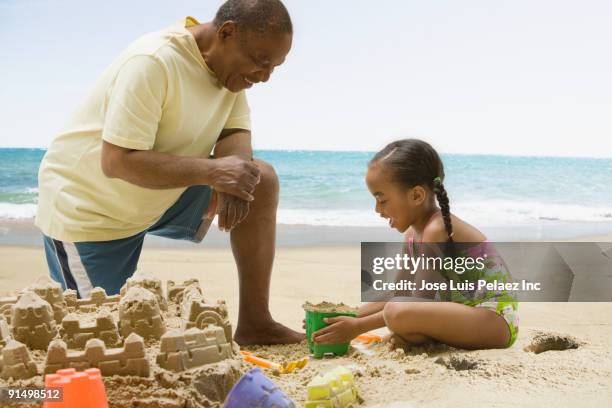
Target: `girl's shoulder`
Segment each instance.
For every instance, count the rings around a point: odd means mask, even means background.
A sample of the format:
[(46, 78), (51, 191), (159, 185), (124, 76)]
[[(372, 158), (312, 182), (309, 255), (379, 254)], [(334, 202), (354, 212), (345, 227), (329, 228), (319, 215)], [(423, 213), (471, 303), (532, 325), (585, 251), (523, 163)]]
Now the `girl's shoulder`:
[[(475, 227), (451, 213), (450, 216), (453, 235), (453, 240), (456, 242), (481, 242), (487, 240), (486, 236)], [(423, 233), (423, 242), (448, 242), (448, 233), (444, 222), (444, 218), (441, 213), (438, 213), (426, 227)]]

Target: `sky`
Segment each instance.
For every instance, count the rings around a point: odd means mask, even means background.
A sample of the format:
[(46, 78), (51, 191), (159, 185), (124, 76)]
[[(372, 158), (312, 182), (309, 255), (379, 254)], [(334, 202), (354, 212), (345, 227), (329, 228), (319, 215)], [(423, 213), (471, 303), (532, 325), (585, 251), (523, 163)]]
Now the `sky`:
[[(254, 148), (261, 149), (377, 150), (393, 139), (415, 137), (427, 140), (444, 153), (510, 154), (518, 155), (612, 157), (612, 23), (612, 2), (605, 0), (431, 0), (425, 1), (285, 0), (294, 22), (294, 45), (284, 65), (276, 69), (269, 83), (255, 86), (247, 92), (252, 112)], [(171, 1), (0, 0), (0, 147), (46, 147), (96, 79), (121, 50), (140, 35), (163, 28), (189, 14), (204, 22), (212, 19), (220, 0)]]

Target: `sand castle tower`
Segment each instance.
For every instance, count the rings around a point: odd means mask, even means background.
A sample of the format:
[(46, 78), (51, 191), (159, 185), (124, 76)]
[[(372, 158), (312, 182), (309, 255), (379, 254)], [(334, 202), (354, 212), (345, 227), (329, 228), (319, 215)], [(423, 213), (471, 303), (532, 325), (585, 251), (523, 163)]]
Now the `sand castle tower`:
[(231, 322), (229, 322), (227, 306), (224, 300), (218, 300), (215, 302), (209, 302), (203, 297), (201, 289), (198, 284), (191, 284), (184, 289), (182, 293), (182, 299), (180, 315), (182, 320), (182, 329), (186, 330), (193, 327), (203, 329), (209, 326), (218, 326), (223, 328), (226, 339), (231, 342), (232, 336)]
[(11, 324), (14, 339), (25, 344), (32, 349), (46, 350), (49, 343), (58, 333), (58, 329), (55, 322), (53, 310), (49, 303), (44, 300), (34, 292), (26, 291), (19, 298), (12, 311)]
[(61, 285), (47, 276), (46, 276), (40, 278), (28, 288), (33, 291), (51, 305), (56, 323), (60, 323), (67, 312), (66, 308), (67, 306), (64, 297)]
[(140, 287), (148, 290), (156, 296), (160, 310), (167, 310), (167, 302), (163, 295), (162, 288), (162, 284), (161, 280), (148, 273), (137, 271), (132, 277), (128, 278), (126, 282), (123, 286), (120, 291), (121, 296), (124, 296), (131, 287)]
[(16, 380), (21, 379), (26, 379), (34, 376), (38, 374), (38, 371), (36, 365), (32, 360), (26, 345), (14, 340), (9, 340), (5, 347), (1, 348), (0, 359), (0, 378), (6, 380), (11, 377)]
[(119, 326), (120, 332), (123, 337), (127, 337), (130, 333), (136, 333), (146, 339), (151, 338), (159, 339), (165, 332), (165, 327), (162, 315), (155, 295), (148, 290), (140, 287), (131, 287), (122, 298), (119, 304)]

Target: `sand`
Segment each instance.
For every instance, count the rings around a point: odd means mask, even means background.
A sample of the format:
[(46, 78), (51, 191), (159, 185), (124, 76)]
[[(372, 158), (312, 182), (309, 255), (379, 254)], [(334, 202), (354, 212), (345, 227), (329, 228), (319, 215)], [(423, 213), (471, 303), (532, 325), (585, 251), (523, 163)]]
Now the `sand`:
[[(500, 350), (465, 351), (439, 346), (391, 352), (381, 345), (373, 347), (371, 356), (354, 350), (344, 357), (311, 361), (304, 369), (288, 374), (269, 373), (271, 377), (299, 404), (305, 400), (305, 386), (313, 376), (340, 364), (349, 366), (355, 371), (357, 388), (364, 407), (432, 407), (467, 406), (505, 407), (509, 406), (532, 407), (554, 406), (559, 407), (612, 407), (612, 303), (522, 303), (519, 310), (521, 322), (518, 340), (510, 349)], [(277, 319), (295, 329), (301, 329), (304, 314), (302, 304), (306, 301), (323, 301), (359, 305), (360, 274), (360, 246), (345, 247), (291, 248), (278, 248), (272, 284), (271, 309)], [(165, 280), (181, 281), (194, 277), (199, 279), (207, 299), (226, 299), (231, 322), (235, 327), (238, 302), (237, 277), (230, 249), (213, 249), (202, 246), (196, 249), (172, 249), (144, 248), (140, 268)], [(120, 397), (123, 387), (140, 390), (152, 387), (154, 383), (166, 382), (168, 387), (151, 391), (157, 394), (148, 402), (137, 406), (189, 406), (188, 401), (197, 401), (193, 377), (157, 371), (149, 380), (134, 381), (129, 378), (115, 377), (106, 380), (114, 399)], [(46, 262), (41, 248), (2, 246), (0, 250), (0, 287), (3, 295), (32, 283), (37, 275), (46, 273)], [(307, 345), (292, 345), (248, 348), (258, 355), (279, 362), (305, 356)], [(249, 366), (242, 364), (239, 370), (245, 370)]]

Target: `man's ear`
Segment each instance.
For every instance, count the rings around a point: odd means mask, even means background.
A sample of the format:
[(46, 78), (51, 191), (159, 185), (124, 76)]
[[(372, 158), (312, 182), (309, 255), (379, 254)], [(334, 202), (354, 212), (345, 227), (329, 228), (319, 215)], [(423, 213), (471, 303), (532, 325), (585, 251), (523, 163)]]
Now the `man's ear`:
[(427, 197), (427, 193), (425, 189), (421, 186), (417, 185), (418, 186), (413, 187), (411, 192), (412, 196), (412, 199), (415, 205), (420, 205), (425, 201)]
[(217, 35), (220, 40), (225, 40), (232, 37), (235, 37), (237, 33), (237, 27), (235, 22), (231, 21), (227, 21), (223, 23), (223, 25), (217, 30)]

